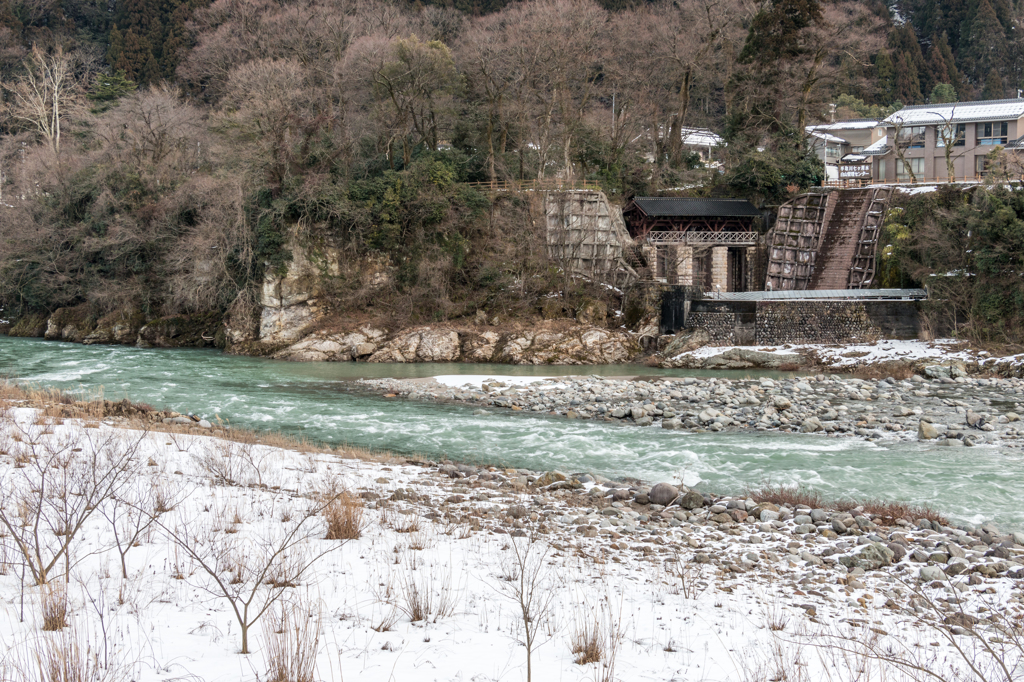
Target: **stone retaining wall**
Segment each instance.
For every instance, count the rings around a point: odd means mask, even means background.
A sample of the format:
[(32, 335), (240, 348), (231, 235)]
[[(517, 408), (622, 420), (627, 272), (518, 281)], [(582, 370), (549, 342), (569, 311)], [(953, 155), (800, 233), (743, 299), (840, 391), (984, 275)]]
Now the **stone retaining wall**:
[(876, 301), (860, 302), (838, 301), (784, 301), (734, 302), (704, 299), (691, 301), (685, 329), (705, 329), (711, 336), (711, 345), (751, 344), (766, 345), (812, 343), (848, 343), (868, 341), (876, 338), (917, 339), (921, 331), (920, 303), (913, 301)]
[(776, 301), (760, 301), (757, 306), (755, 329), (755, 336), (757, 345), (769, 345), (791, 343), (844, 343), (854, 341), (865, 341), (880, 335), (880, 331), (872, 326), (864, 304), (834, 301), (805, 301), (798, 302)]
[(737, 313), (713, 312), (691, 312), (687, 322), (686, 328), (703, 328), (710, 334), (710, 341), (708, 345), (732, 345), (736, 343), (735, 331), (737, 320)]

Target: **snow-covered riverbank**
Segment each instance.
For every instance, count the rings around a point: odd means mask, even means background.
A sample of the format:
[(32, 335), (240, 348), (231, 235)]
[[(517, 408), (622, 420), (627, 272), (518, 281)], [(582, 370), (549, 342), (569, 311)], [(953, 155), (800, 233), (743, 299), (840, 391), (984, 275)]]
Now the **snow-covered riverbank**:
[[(9, 679), (40, 679), (35, 656), (76, 651), (106, 679), (268, 680), (274, 662), (313, 660), (316, 679), (525, 680), (524, 592), (537, 588), (526, 605), (535, 631), (531, 668), (535, 680), (762, 680), (767, 670), (805, 670), (808, 679), (849, 679), (889, 644), (906, 659), (944, 670), (965, 665), (954, 644), (982, 663), (993, 662), (969, 633), (977, 633), (1006, 661), (1019, 653), (1023, 538), (991, 526), (954, 528), (926, 521), (896, 520), (856, 508), (843, 512), (737, 498), (715, 499), (666, 484), (650, 487), (583, 474), (510, 470), (398, 459), (348, 459), (343, 452), (273, 447), (236, 435), (233, 441), (189, 433), (138, 430), (139, 423), (115, 418), (60, 419), (21, 407), (0, 418), (5, 515), (9, 521), (0, 591), (7, 616), (0, 627)], [(336, 510), (362, 530), (354, 540), (327, 540), (326, 506), (344, 488)], [(39, 543), (42, 559), (54, 558), (47, 588), (34, 585), (31, 568), (40, 563), (10, 542), (15, 536)], [(66, 627), (46, 632), (45, 613), (52, 619), (68, 567)], [(26, 534), (38, 516), (44, 524), (69, 519), (76, 513), (75, 533)], [(246, 602), (272, 606), (261, 618), (232, 610)], [(249, 655), (241, 655), (240, 621), (248, 623)], [(66, 487), (40, 488), (39, 478), (55, 476)], [(57, 553), (68, 546), (68, 563)]]

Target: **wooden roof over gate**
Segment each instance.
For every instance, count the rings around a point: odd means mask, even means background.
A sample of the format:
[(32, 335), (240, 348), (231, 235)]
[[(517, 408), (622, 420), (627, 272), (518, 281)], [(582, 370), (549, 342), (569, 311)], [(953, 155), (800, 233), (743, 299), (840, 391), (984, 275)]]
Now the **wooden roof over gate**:
[(622, 211), (628, 223), (630, 233), (635, 237), (645, 237), (653, 230), (681, 232), (698, 231), (714, 232), (733, 231), (750, 231), (754, 220), (763, 214), (749, 201), (741, 199), (719, 199), (664, 197), (635, 197)]

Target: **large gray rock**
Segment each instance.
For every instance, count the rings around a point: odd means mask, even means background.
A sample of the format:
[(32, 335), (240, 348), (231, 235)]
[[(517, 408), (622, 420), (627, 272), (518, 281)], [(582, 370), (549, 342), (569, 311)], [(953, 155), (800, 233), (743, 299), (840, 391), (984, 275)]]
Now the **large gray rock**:
[(940, 567), (931, 565), (921, 567), (918, 577), (921, 581), (926, 582), (937, 580), (941, 581), (946, 579), (946, 574)]
[(677, 503), (684, 509), (691, 510), (699, 508), (704, 505), (704, 499), (702, 495), (696, 491), (690, 490), (685, 493), (678, 498)]
[(552, 331), (548, 330), (520, 332), (508, 334), (500, 341), (492, 359), (496, 362), (541, 365), (549, 364), (562, 365), (612, 364), (627, 362), (640, 352), (640, 346), (630, 335), (623, 331), (581, 326), (565, 331)]
[(707, 345), (711, 340), (710, 334), (703, 328), (695, 329), (679, 332), (663, 351), (663, 355), (667, 358), (672, 358), (680, 354), (692, 351)]
[(918, 438), (922, 440), (929, 440), (937, 438), (941, 435), (941, 432), (932, 424), (923, 420), (919, 421), (918, 434)]
[(338, 333), (328, 333), (320, 332), (309, 335), (298, 342), (274, 354), (275, 359), (298, 361), (329, 361), (346, 362), (371, 355), (385, 336), (385, 331), (368, 327), (364, 327), (357, 331)]
[(864, 546), (860, 552), (854, 555), (843, 556), (839, 559), (840, 563), (849, 568), (860, 568), (864, 570), (875, 570), (882, 567), (890, 565), (895, 556), (894, 552), (883, 544), (875, 542)]
[(679, 489), (669, 483), (659, 483), (652, 487), (648, 495), (650, 502), (654, 504), (667, 505), (673, 501), (679, 494)]
[(398, 363), (421, 362), (451, 362), (458, 359), (461, 351), (458, 332), (451, 330), (422, 327), (404, 331), (386, 343), (369, 357), (368, 362), (377, 363), (394, 362)]

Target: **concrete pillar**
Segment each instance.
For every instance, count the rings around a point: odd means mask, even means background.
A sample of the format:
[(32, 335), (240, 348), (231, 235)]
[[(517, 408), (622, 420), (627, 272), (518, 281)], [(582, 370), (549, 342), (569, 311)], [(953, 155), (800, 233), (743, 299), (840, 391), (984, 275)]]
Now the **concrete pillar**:
[(745, 251), (746, 268), (747, 280), (745, 284), (746, 291), (756, 291), (762, 289), (758, 281), (757, 252), (757, 247), (747, 247)]
[(647, 269), (649, 273), (648, 277), (651, 279), (655, 278), (657, 273), (657, 247), (649, 244), (641, 246), (641, 252), (647, 264)]
[(693, 247), (679, 245), (674, 248), (673, 261), (676, 272), (676, 279), (675, 283), (679, 285), (694, 285), (694, 268)]
[(728, 246), (712, 247), (711, 270), (711, 291), (715, 293), (724, 292), (728, 291)]

